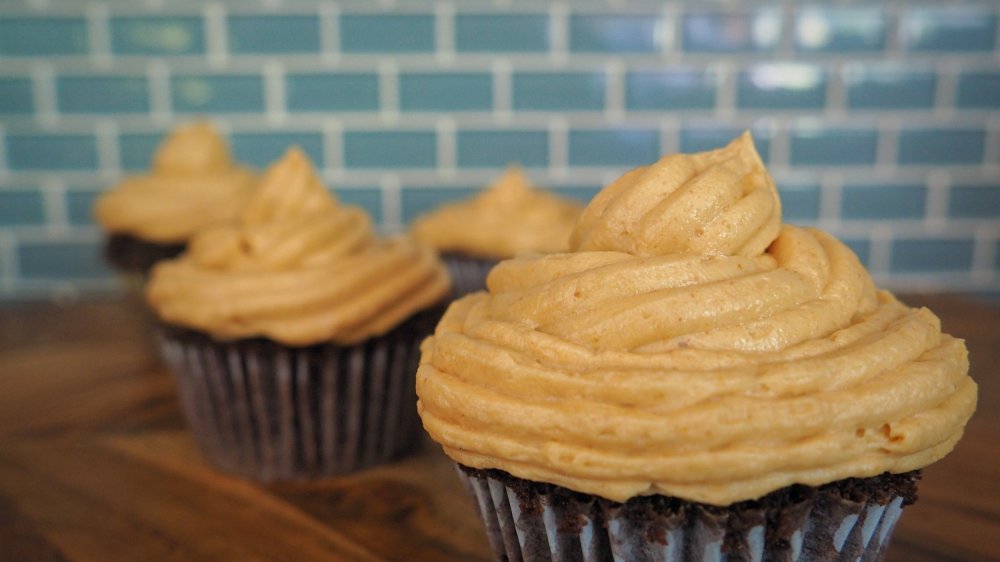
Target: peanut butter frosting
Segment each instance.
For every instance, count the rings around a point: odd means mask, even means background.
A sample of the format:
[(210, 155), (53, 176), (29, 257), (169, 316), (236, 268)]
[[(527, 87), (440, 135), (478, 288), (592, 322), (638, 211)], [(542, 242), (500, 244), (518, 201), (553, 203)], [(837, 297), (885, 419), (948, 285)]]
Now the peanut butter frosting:
[(505, 260), (492, 270), (486, 291), (455, 301), (424, 346), (417, 382), (419, 409), (425, 428), (453, 460), (470, 467), (501, 469), (521, 478), (555, 484), (622, 502), (636, 495), (659, 494), (718, 505), (753, 499), (792, 484), (819, 485), (841, 479), (911, 471), (940, 459), (953, 448), (975, 408), (977, 388), (969, 376), (964, 342), (941, 332), (939, 320), (928, 309), (911, 309), (877, 287), (852, 250), (822, 231), (781, 224), (777, 191), (746, 133), (725, 148), (700, 154), (667, 156), (651, 166), (633, 170), (603, 190), (586, 209), (572, 236), (572, 252)]
[(252, 192), (256, 178), (252, 172), (233, 163), (225, 142), (208, 123), (199, 122), (179, 127), (166, 138), (155, 153), (151, 172), (145, 175), (129, 177), (101, 196), (95, 208), (95, 218), (108, 232), (130, 234), (144, 240), (160, 243), (186, 242), (200, 229), (215, 223), (234, 220)]
[(471, 199), (442, 207), (416, 220), (411, 230), (414, 237), (435, 247), (443, 252), (456, 252), (472, 256), (502, 259), (512, 257), (522, 252), (554, 253), (568, 250), (570, 234), (581, 211), (580, 205), (542, 190), (533, 189), (522, 170), (511, 166), (494, 184)]
[(262, 336), (294, 347), (326, 342), (352, 344), (389, 331), (411, 315), (442, 300), (449, 290), (448, 275), (434, 250), (407, 237), (384, 239), (375, 236), (369, 216), (360, 208), (340, 204), (324, 187), (302, 150), (293, 148), (267, 171), (237, 223), (212, 227), (198, 234), (180, 258), (156, 265), (147, 289), (147, 301), (166, 323), (201, 330), (221, 340)]

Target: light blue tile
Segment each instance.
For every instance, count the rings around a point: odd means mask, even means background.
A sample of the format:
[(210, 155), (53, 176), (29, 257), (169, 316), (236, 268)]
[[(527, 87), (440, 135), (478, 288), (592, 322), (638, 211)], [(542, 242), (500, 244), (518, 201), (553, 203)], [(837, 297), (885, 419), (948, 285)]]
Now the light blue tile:
[(558, 185), (551, 188), (552, 191), (563, 197), (577, 201), (585, 206), (589, 204), (593, 198), (605, 186), (599, 185)]
[(112, 270), (103, 262), (101, 245), (96, 242), (68, 241), (57, 241), (55, 242), (22, 242), (19, 247), (19, 270), (21, 277), (27, 280), (98, 280), (112, 277)]
[(152, 163), (152, 157), (166, 133), (123, 133), (119, 135), (119, 144), (120, 164), (124, 170), (135, 172), (148, 170)]
[(928, 108), (933, 106), (936, 84), (936, 77), (932, 72), (926, 72), (877, 68), (873, 69), (848, 70), (843, 74), (847, 90), (847, 106), (854, 109)]
[(949, 240), (930, 238), (902, 239), (894, 241), (892, 248), (891, 271), (903, 273), (926, 272), (962, 271), (969, 270), (972, 266), (974, 242), (970, 239)]
[(93, 135), (79, 134), (9, 134), (6, 138), (8, 167), (13, 170), (90, 170), (98, 167), (96, 140)]
[(487, 73), (404, 73), (399, 76), (399, 96), (400, 108), (405, 111), (489, 111), (492, 107), (492, 76)]
[(867, 267), (871, 267), (870, 257), (871, 253), (871, 241), (868, 239), (858, 238), (838, 237), (841, 241), (852, 250), (859, 259), (860, 262)]
[[(691, 153), (717, 149), (725, 146), (742, 133), (743, 129), (732, 127), (690, 125), (682, 128), (680, 135), (680, 153)], [(771, 137), (771, 132), (752, 130), (755, 147), (764, 163), (769, 162)]]
[(884, 9), (880, 7), (805, 7), (796, 16), (795, 29), (796, 47), (802, 51), (825, 52), (853, 52), (882, 50), (885, 46), (886, 20)]
[(715, 73), (708, 71), (678, 70), (671, 71), (631, 72), (626, 74), (626, 108), (633, 110), (658, 110), (662, 111), (700, 109), (712, 109), (716, 102), (718, 80)]
[(9, 78), (0, 78), (0, 115), (27, 114), (32, 113), (35, 109), (33, 98), (33, 87), (30, 78), (11, 77)]
[(586, 110), (599, 111), (604, 109), (605, 101), (605, 75), (601, 73), (571, 73), (567, 72), (541, 73), (522, 72), (513, 74), (513, 107), (518, 110)]
[(740, 12), (709, 12), (685, 15), (682, 21), (682, 40), (684, 50), (692, 52), (769, 52), (774, 50), (780, 41), (782, 25), (782, 16), (780, 8), (764, 8), (756, 11)]
[(361, 207), (369, 214), (375, 224), (381, 224), (384, 219), (382, 205), (382, 195), (379, 188), (372, 186), (358, 186), (346, 187), (334, 186), (335, 196), (344, 204), (353, 205)]
[(898, 162), (902, 164), (978, 164), (983, 161), (985, 138), (984, 130), (966, 129), (913, 129), (901, 131), (899, 135)]
[(171, 17), (152, 16), (148, 17), (113, 17), (110, 24), (112, 45), (112, 51), (117, 55), (155, 55), (162, 56), (185, 55), (197, 55), (205, 52), (204, 26), (201, 17)]
[(959, 78), (956, 105), (962, 108), (982, 108), (995, 109), (1000, 108), (1000, 72), (965, 72)]
[(569, 38), (570, 50), (576, 52), (628, 52), (633, 53), (656, 52), (660, 47), (660, 38), (658, 31), (660, 20), (656, 14), (628, 15), (602, 14), (598, 15), (582, 14), (575, 14), (570, 17)]
[(341, 16), (340, 27), (341, 50), (352, 53), (367, 52), (397, 52), (401, 53), (420, 52), (432, 52), (435, 47), (435, 33), (434, 16), (421, 14), (403, 15), (376, 15), (346, 14)]
[(875, 163), (878, 133), (873, 129), (803, 128), (792, 130), (790, 141), (790, 162), (794, 165), (871, 165)]
[(548, 131), (532, 131), (528, 130), (506, 131), (468, 130), (457, 133), (457, 162), (460, 167), (503, 167), (513, 163), (526, 167), (540, 167), (547, 166), (549, 162), (548, 143)]
[(455, 49), (460, 52), (543, 52), (549, 50), (549, 17), (545, 14), (457, 14), (455, 18)]
[(147, 79), (142, 76), (59, 76), (56, 82), (58, 107), (62, 113), (97, 113), (101, 114), (144, 113), (149, 111), (149, 92)]
[(349, 131), (344, 134), (344, 155), (346, 167), (355, 168), (435, 168), (437, 154), (436, 141), (436, 133), (432, 131)]
[(17, 56), (56, 56), (85, 54), (88, 49), (88, 38), (85, 19), (76, 17), (26, 17), (6, 16), (0, 19), (0, 55)]
[(32, 225), (41, 225), (45, 223), (45, 217), (44, 206), (41, 193), (35, 190), (19, 190), (15, 191), (0, 191), (0, 227)]
[(333, 74), (291, 74), (286, 77), (286, 97), (288, 109), (292, 111), (370, 111), (378, 109), (379, 99), (379, 87), (378, 76), (373, 73), (337, 73)]
[(989, 51), (995, 48), (997, 20), (992, 6), (911, 7), (901, 21), (901, 33), (904, 45), (909, 49), (915, 51)]
[(263, 79), (258, 75), (180, 75), (172, 78), (171, 89), (174, 111), (189, 113), (207, 113), (252, 112), (256, 113), (264, 111)]
[(101, 192), (98, 190), (74, 190), (66, 192), (67, 213), (70, 224), (77, 226), (84, 226), (94, 224), (93, 215), (93, 208)]
[(324, 164), (323, 153), (323, 138), (321, 132), (273, 132), (251, 133), (235, 133), (231, 135), (231, 146), (235, 158), (240, 162), (263, 169), (276, 161), (292, 146), (298, 145), (309, 157), (316, 166), (321, 168)]
[(926, 210), (927, 188), (923, 185), (896, 185), (857, 184), (842, 186), (841, 215), (843, 219), (919, 219), (925, 216)]
[(825, 104), (828, 79), (825, 72), (818, 66), (794, 63), (758, 65), (740, 73), (737, 85), (737, 104), (740, 108), (761, 109), (821, 109)]
[(478, 187), (457, 187), (407, 186), (401, 192), (403, 221), (409, 224), (417, 217), (435, 209), (444, 204), (464, 200), (474, 196), (482, 189)]
[(778, 188), (782, 210), (782, 221), (790, 223), (808, 223), (816, 221), (819, 216), (821, 189), (818, 184), (779, 184)]
[(954, 218), (985, 218), (1000, 219), (1000, 184), (992, 185), (956, 185), (951, 187), (949, 197), (948, 216)]
[(229, 17), (228, 24), (229, 47), (231, 52), (241, 54), (278, 54), (318, 52), (320, 48), (319, 29), (319, 15), (235, 15)]
[(658, 131), (654, 130), (616, 128), (612, 130), (574, 130), (569, 132), (569, 164), (575, 166), (634, 166), (651, 164), (660, 158)]

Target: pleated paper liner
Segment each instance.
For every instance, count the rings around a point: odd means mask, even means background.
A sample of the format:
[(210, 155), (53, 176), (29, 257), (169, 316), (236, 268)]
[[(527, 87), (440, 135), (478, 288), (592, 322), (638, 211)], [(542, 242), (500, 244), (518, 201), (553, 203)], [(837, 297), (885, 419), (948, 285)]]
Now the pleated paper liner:
[(452, 280), (453, 298), (457, 299), (467, 294), (486, 289), (486, 279), (491, 269), (499, 262), (495, 259), (486, 259), (471, 257), (464, 254), (451, 252), (442, 254), (441, 257), (446, 266)]

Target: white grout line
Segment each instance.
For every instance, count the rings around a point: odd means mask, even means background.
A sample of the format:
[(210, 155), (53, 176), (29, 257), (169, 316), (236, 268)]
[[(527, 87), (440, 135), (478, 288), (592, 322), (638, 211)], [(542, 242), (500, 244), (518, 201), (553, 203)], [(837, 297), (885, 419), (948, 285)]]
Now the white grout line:
[(6, 130), (2, 121), (0, 121), (0, 181), (5, 181), (10, 174), (7, 164)]
[(497, 121), (504, 123), (509, 123), (513, 115), (512, 108), (512, 66), (509, 59), (501, 57), (492, 62), (491, 68), (493, 81), (493, 114)]
[(441, 118), (436, 127), (437, 169), (445, 178), (453, 178), (456, 174), (457, 158), (456, 135), (456, 126), (454, 118), (448, 117)]
[(671, 115), (666, 115), (660, 119), (659, 130), (660, 155), (674, 154), (680, 152), (680, 126), (678, 117)]
[(454, 62), (456, 55), (454, 45), (454, 36), (455, 32), (454, 21), (455, 7), (449, 2), (437, 1), (434, 6), (435, 28), (435, 56), (438, 63), (446, 67)]
[(875, 128), (877, 133), (876, 156), (876, 165), (895, 168), (898, 158), (898, 148), (901, 122), (898, 117), (893, 116), (877, 119)]
[(660, 12), (660, 20), (654, 32), (658, 43), (659, 53), (664, 57), (668, 57), (681, 49), (680, 32), (680, 23), (681, 17), (679, 7), (673, 3), (665, 3)]
[(324, 61), (332, 63), (339, 62), (340, 58), (340, 29), (339, 25), (340, 19), (340, 12), (339, 5), (334, 2), (324, 2), (318, 7), (319, 17), (320, 43), (321, 56)]
[(728, 62), (724, 61), (720, 61), (712, 66), (717, 82), (716, 104), (714, 110), (714, 116), (721, 122), (728, 122), (737, 114), (735, 109), (736, 105), (738, 73), (738, 69)]
[(827, 71), (828, 86), (827, 84), (827, 97), (825, 111), (825, 117), (833, 121), (837, 121), (841, 120), (846, 116), (847, 110), (847, 89), (845, 81), (845, 71), (842, 64), (836, 63)]
[(844, 181), (842, 175), (835, 173), (826, 173), (821, 176), (820, 181), (820, 197), (818, 215), (819, 219), (824, 226), (828, 228), (837, 226), (841, 218), (841, 211), (843, 187)]
[(35, 107), (35, 114), (43, 127), (50, 127), (56, 124), (59, 119), (55, 79), (55, 74), (52, 66), (48, 61), (35, 63), (32, 68), (32, 77)]
[(151, 60), (146, 71), (149, 82), (150, 104), (150, 112), (153, 122), (162, 126), (167, 124), (172, 120), (171, 99), (170, 70), (166, 63), (160, 60)]
[(956, 106), (958, 81), (956, 64), (948, 61), (939, 61), (932, 71), (936, 78), (936, 85), (933, 100), (933, 114), (937, 119), (948, 120), (953, 118), (956, 112)]
[(996, 113), (991, 113), (987, 119), (985, 124), (986, 128), (986, 135), (984, 141), (984, 163), (995, 166), (1000, 165), (1000, 114)]
[(1000, 238), (1000, 226), (993, 224), (979, 226), (974, 236), (973, 258), (971, 270), (971, 274), (974, 281), (985, 285), (993, 281), (997, 274), (997, 269), (1000, 264), (996, 263), (996, 258), (998, 251), (998, 238)]
[(383, 124), (393, 124), (398, 122), (400, 117), (399, 104), (399, 66), (393, 59), (385, 58), (378, 61), (377, 69), (379, 80), (379, 117)]
[(15, 281), (19, 275), (19, 270), (17, 256), (16, 240), (14, 234), (9, 231), (0, 230), (0, 287), (5, 293), (9, 293), (13, 291), (15, 285)]
[(267, 121), (272, 124), (282, 124), (287, 117), (285, 83), (285, 72), (282, 63), (276, 59), (270, 59), (263, 65), (264, 95)]
[(342, 171), (344, 167), (343, 144), (343, 127), (339, 119), (333, 117), (323, 120), (323, 139), (325, 168), (333, 170), (337, 172)]
[(204, 9), (205, 39), (206, 43), (207, 59), (210, 65), (214, 67), (223, 67), (229, 59), (228, 52), (228, 35), (225, 6), (218, 2), (205, 3)]
[(121, 173), (121, 168), (118, 150), (118, 128), (115, 122), (109, 119), (103, 119), (95, 126), (95, 131), (98, 155), (100, 173), (106, 176), (114, 176)]
[[(779, 166), (790, 166), (791, 139), (794, 126), (785, 118), (776, 118), (760, 122), (756, 124), (758, 128), (768, 128), (771, 134), (769, 161), (767, 163), (770, 167)], [(771, 122), (766, 125), (767, 121)]]
[(888, 276), (891, 266), (893, 234), (892, 228), (886, 225), (878, 225), (872, 228), (870, 239), (869, 269), (874, 274)]
[(605, 115), (608, 121), (612, 123), (620, 123), (624, 120), (625, 114), (625, 68), (621, 60), (614, 59), (605, 64)]
[(111, 38), (108, 6), (103, 3), (92, 3), (87, 5), (86, 10), (87, 29), (88, 33), (90, 58), (95, 67), (106, 70), (111, 68), (112, 62)]
[(47, 180), (40, 186), (40, 190), (42, 197), (44, 215), (46, 219), (46, 225), (55, 232), (64, 232), (69, 226), (68, 208), (66, 194), (67, 188), (65, 182), (61, 178), (53, 177)]
[(553, 177), (562, 180), (566, 179), (569, 173), (568, 160), (568, 124), (565, 118), (561, 117), (552, 117), (549, 122), (549, 167)]
[(952, 180), (949, 173), (945, 170), (935, 170), (927, 174), (927, 182), (926, 221), (928, 228), (937, 231), (944, 229), (948, 222), (948, 201)]
[(557, 1), (552, 4), (549, 11), (549, 26), (550, 44), (549, 57), (552, 62), (560, 64), (565, 63), (569, 58), (568, 52), (569, 44), (568, 30), (569, 22), (569, 5), (563, 1)]
[(382, 213), (383, 219), (382, 224), (383, 230), (387, 233), (393, 233), (401, 231), (402, 227), (402, 207), (401, 182), (400, 177), (396, 174), (384, 174), (380, 183), (381, 191)]

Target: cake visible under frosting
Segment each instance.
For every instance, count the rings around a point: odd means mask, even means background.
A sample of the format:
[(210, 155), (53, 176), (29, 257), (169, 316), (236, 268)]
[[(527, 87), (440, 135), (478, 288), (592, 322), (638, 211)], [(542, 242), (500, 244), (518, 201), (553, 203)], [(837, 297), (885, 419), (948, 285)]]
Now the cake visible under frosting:
[(954, 447), (975, 407), (977, 387), (969, 376), (964, 342), (941, 332), (939, 320), (927, 309), (910, 309), (876, 286), (851, 249), (822, 231), (780, 224), (780, 205), (773, 185), (747, 133), (725, 148), (701, 154), (671, 156), (627, 174), (596, 196), (573, 233), (573, 252), (508, 260), (495, 267), (488, 280), (488, 289), (455, 302), (425, 344), (416, 387), (424, 427), (452, 459), (468, 467), (501, 469), (523, 479), (552, 483), (618, 501), (638, 495), (659, 494), (718, 505), (753, 499), (795, 483), (818, 485), (845, 478), (911, 471), (940, 459)]
[(108, 232), (132, 235), (143, 240), (160, 243), (183, 243), (206, 226), (235, 219), (252, 192), (256, 177), (252, 172), (234, 163), (225, 142), (209, 124), (199, 122), (179, 127), (168, 136), (156, 151), (150, 173), (127, 178), (99, 198), (94, 211), (96, 220)]
[(262, 336), (294, 347), (324, 342), (350, 344), (385, 333), (416, 312), (436, 304), (449, 292), (449, 280), (435, 250), (406, 237), (385, 240), (375, 236), (369, 217), (361, 208), (339, 204), (322, 184), (304, 153), (295, 147), (268, 170), (237, 223), (209, 228), (193, 238), (185, 255), (156, 266), (146, 293), (149, 303), (166, 323), (201, 330), (221, 340)]
[(443, 252), (455, 252), (475, 257), (510, 258), (522, 252), (550, 253), (567, 251), (569, 238), (581, 210), (580, 205), (542, 190), (533, 189), (521, 169), (511, 167), (494, 184), (473, 198), (444, 206), (417, 219), (411, 228), (414, 237), (435, 247)]

